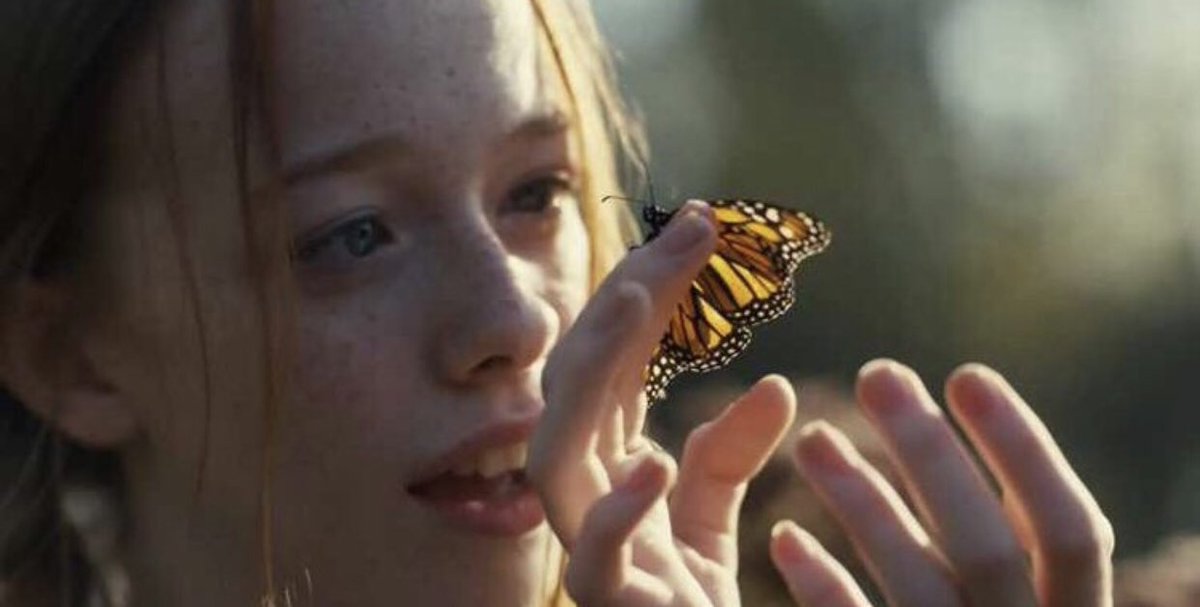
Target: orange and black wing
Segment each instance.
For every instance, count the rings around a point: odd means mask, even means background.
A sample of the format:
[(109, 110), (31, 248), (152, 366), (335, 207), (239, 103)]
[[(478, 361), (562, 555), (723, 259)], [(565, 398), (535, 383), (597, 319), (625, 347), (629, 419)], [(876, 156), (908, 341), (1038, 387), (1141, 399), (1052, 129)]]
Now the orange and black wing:
[(789, 309), (794, 301), (792, 276), (804, 259), (824, 250), (831, 240), (831, 234), (822, 223), (805, 214), (760, 201), (732, 200), (718, 200), (710, 203), (718, 224), (718, 242), (716, 250), (697, 278), (711, 302), (732, 320), (751, 327), (777, 318)]
[(706, 300), (705, 294), (698, 282), (693, 282), (687, 298), (677, 306), (671, 318), (666, 332), (657, 347), (645, 372), (647, 399), (652, 404), (665, 398), (667, 385), (682, 371), (703, 372), (724, 366), (739, 354), (750, 342), (751, 334), (748, 328), (729, 319)]
[(749, 328), (776, 318), (788, 310), (794, 302), (793, 274), (805, 258), (824, 250), (831, 240), (831, 234), (820, 222), (804, 214), (761, 201), (719, 200), (710, 202), (718, 225), (718, 244), (712, 256), (693, 282), (687, 298), (678, 305), (645, 373), (647, 398), (652, 403), (664, 399), (669, 382), (682, 371), (704, 372), (725, 366), (748, 346), (751, 336)]

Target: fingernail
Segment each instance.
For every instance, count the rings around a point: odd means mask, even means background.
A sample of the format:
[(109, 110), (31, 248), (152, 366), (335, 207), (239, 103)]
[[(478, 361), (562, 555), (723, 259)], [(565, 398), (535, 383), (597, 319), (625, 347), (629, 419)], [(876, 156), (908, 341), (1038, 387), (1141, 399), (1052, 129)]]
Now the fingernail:
[(924, 411), (931, 413), (939, 413), (920, 381), (911, 370), (898, 363), (888, 360), (877, 360), (869, 363), (862, 368), (859, 375), (859, 391), (864, 406), (874, 415), (891, 417), (905, 413)]
[(775, 524), (771, 531), (771, 537), (775, 542), (777, 556), (783, 561), (793, 564), (801, 563), (808, 558), (807, 547), (795, 523), (788, 520), (781, 520)]
[(805, 466), (810, 466), (821, 471), (834, 474), (843, 475), (850, 473), (854, 467), (839, 447), (834, 437), (833, 430), (826, 422), (818, 421), (810, 423), (800, 430), (800, 441), (797, 446), (800, 463)]
[(974, 418), (981, 419), (985, 418), (995, 411), (998, 399), (1003, 398), (1004, 392), (998, 374), (979, 364), (964, 365), (952, 375), (953, 389), (957, 394), (957, 404), (960, 410)]
[(685, 252), (697, 243), (705, 239), (712, 230), (712, 225), (705, 211), (706, 205), (699, 201), (690, 201), (678, 211), (659, 240), (664, 251), (675, 254)]

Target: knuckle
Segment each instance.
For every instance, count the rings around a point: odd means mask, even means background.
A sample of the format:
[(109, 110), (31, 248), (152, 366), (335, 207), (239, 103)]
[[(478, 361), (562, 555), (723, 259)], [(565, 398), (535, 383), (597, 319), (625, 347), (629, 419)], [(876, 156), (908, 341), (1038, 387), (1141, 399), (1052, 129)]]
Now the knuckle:
[(1043, 548), (1044, 553), (1048, 560), (1063, 566), (1076, 566), (1090, 564), (1109, 559), (1115, 546), (1115, 540), (1111, 526), (1105, 518), (1099, 516), (1099, 520), (1091, 519), (1088, 524), (1075, 526), (1054, 534)]

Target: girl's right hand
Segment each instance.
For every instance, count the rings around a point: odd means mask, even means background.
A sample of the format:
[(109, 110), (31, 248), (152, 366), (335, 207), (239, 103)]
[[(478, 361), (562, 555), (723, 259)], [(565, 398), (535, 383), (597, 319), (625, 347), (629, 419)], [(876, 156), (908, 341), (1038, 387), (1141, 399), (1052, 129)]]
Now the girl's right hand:
[[(532, 441), (528, 471), (543, 500), (550, 524), (571, 555), (565, 583), (580, 605), (738, 605), (736, 536), (738, 510), (747, 484), (777, 445), (794, 414), (794, 396), (788, 383), (773, 377), (759, 383), (718, 418), (697, 428), (689, 437), (676, 483), (674, 462), (643, 435), (642, 371), (674, 307), (712, 251), (715, 236), (709, 223), (682, 221), (689, 213), (682, 211), (659, 239), (629, 255), (610, 276), (551, 355), (542, 381), (548, 407)], [(919, 507), (920, 521), (832, 429), (816, 427), (807, 432), (797, 455), (803, 474), (841, 520), (892, 605), (1079, 605), (1102, 607), (1111, 604), (1112, 529), (1037, 417), (997, 374), (977, 366), (964, 368), (947, 383), (950, 406), (1000, 485), (999, 497), (990, 490), (965, 448), (911, 371), (880, 363), (869, 365), (860, 378), (859, 398), (892, 450), (892, 455)], [(795, 528), (783, 525), (772, 542), (772, 554), (795, 597), (806, 605), (861, 606), (867, 601), (843, 568)], [(708, 208), (689, 202), (691, 213), (708, 218)]]
[(549, 356), (542, 380), (547, 408), (532, 440), (527, 473), (540, 494), (552, 528), (570, 555), (565, 581), (568, 592), (582, 606), (683, 606), (738, 605), (736, 520), (747, 481), (756, 474), (779, 443), (794, 415), (794, 396), (787, 381), (773, 377), (760, 382), (719, 417), (697, 428), (688, 438), (676, 482), (675, 462), (644, 436), (643, 371), (669, 317), (716, 246), (710, 208), (700, 202), (688, 202), (658, 239), (632, 252), (609, 276)]

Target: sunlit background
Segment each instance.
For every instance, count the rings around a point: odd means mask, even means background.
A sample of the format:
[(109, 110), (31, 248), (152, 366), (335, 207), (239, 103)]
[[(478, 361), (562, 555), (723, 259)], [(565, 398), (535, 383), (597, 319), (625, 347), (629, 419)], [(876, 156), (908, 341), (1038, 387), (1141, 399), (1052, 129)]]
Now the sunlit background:
[(831, 250), (802, 267), (798, 307), (783, 319), (756, 332), (754, 345), (727, 371), (680, 381), (654, 419), (668, 436), (695, 422), (707, 394), (744, 384), (766, 371), (784, 372), (812, 393), (836, 402), (862, 362), (884, 354), (912, 364), (934, 388), (961, 361), (982, 360), (1006, 373), (1047, 422), (1117, 528), (1119, 558), (1130, 558), (1151, 550), (1170, 534), (1200, 530), (1200, 391), (1191, 387), (1200, 380), (1200, 2), (1193, 0), (595, 0), (602, 28), (617, 49), (624, 86), (646, 119), (652, 151), (649, 167), (659, 199), (758, 197), (816, 213), (836, 231)]

